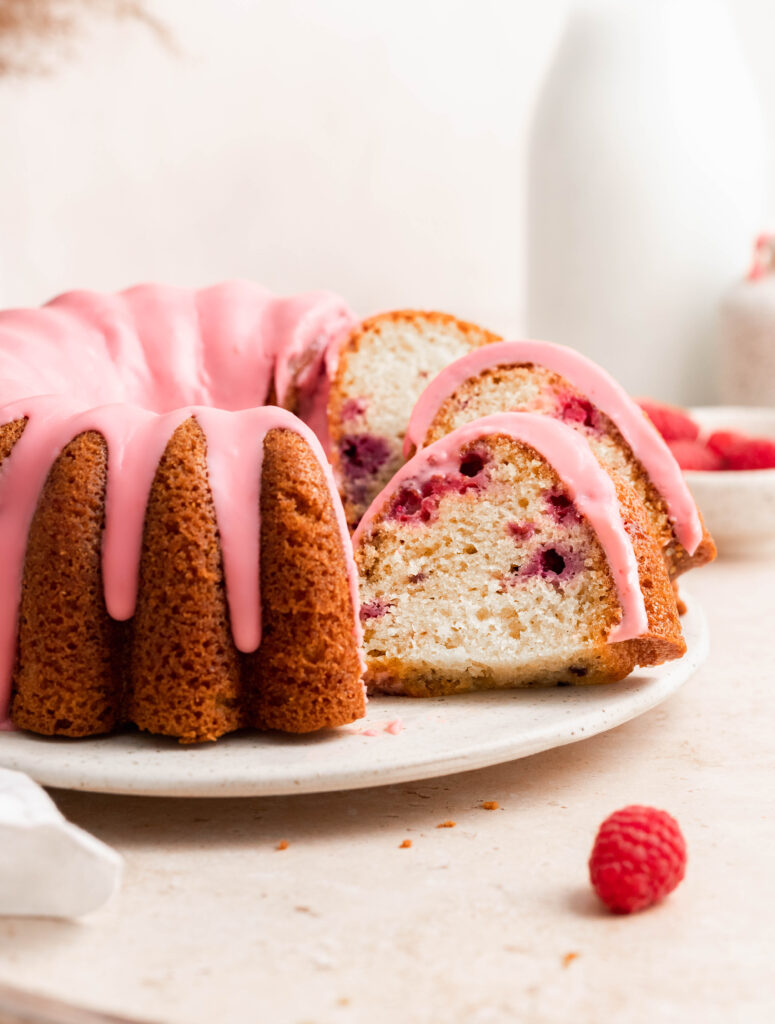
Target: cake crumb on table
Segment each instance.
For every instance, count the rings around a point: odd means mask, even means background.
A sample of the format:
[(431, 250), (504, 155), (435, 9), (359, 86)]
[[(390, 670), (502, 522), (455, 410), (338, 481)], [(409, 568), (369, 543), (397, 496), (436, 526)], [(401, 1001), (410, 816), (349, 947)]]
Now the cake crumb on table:
[(399, 849), (406, 849), (412, 847), (412, 840), (408, 839), (404, 839), (399, 846)]
[(498, 801), (484, 801), (481, 805), (482, 808), (486, 810), (491, 811), (499, 809), (499, 805)]
[(286, 850), (289, 846), (288, 841), (283, 839), (276, 845), (275, 849), (278, 851)]
[(562, 961), (562, 965), (566, 968), (579, 956), (579, 952), (568, 952), (563, 956)]
[(443, 822), (436, 825), (436, 828), (440, 829), (441, 828), (450, 828), (455, 827), (457, 823), (452, 820), (447, 820)]

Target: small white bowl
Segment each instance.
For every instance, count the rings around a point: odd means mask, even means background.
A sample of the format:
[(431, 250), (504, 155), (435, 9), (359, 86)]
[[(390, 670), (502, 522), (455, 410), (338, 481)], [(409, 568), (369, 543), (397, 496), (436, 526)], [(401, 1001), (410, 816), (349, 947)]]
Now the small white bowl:
[[(686, 479), (721, 555), (775, 554), (775, 469), (738, 471), (685, 471)], [(701, 428), (701, 438), (716, 430), (728, 430), (775, 440), (775, 408), (762, 407), (708, 406), (689, 409), (690, 413)]]

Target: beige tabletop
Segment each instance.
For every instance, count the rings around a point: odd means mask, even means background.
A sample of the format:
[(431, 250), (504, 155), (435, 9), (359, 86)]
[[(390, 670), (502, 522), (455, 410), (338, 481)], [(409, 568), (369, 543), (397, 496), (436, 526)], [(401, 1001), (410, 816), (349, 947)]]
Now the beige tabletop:
[[(705, 606), (713, 633), (710, 660), (667, 704), (612, 732), (523, 760), (439, 780), (334, 794), (255, 799), (183, 800), (101, 796), (53, 791), (65, 815), (120, 850), (128, 865), (123, 890), (110, 906), (78, 923), (13, 919), (0, 920), (0, 980), (111, 1011), (174, 1024), (329, 1024), (385, 1021), (481, 1024), (508, 1021), (596, 1024), (600, 1022), (767, 1022), (775, 1020), (772, 972), (775, 905), (775, 667), (775, 563), (723, 561), (692, 576), (691, 590)], [(690, 848), (686, 881), (663, 905), (622, 919), (602, 912), (587, 886), (586, 861), (597, 825), (610, 811), (636, 801), (663, 807), (678, 817)], [(483, 801), (498, 801), (499, 810), (483, 810)]]

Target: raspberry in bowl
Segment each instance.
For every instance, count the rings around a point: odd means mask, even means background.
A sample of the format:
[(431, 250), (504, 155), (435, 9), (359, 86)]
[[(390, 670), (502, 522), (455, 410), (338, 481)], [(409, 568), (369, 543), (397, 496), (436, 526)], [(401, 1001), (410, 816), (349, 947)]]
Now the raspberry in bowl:
[(722, 555), (775, 554), (775, 407), (709, 406), (682, 410), (645, 399), (640, 403), (666, 441), (684, 471), (689, 486)]

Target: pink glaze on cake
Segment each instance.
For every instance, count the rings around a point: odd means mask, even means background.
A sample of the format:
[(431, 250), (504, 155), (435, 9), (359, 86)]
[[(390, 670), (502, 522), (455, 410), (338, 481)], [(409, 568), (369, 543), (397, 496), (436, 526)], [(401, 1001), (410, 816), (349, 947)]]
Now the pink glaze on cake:
[(298, 414), (316, 434), (327, 456), (331, 450), (331, 441), (328, 414), (328, 407), (331, 385), (336, 373), (342, 348), (347, 341), (351, 332), (358, 322), (357, 318), (348, 310), (346, 315), (335, 325), (335, 329), (327, 332), (327, 339), (323, 347), (318, 349), (316, 357), (297, 378), (296, 384), (298, 391)]
[(353, 535), (354, 547), (368, 533), (371, 525), (393, 494), (410, 481), (418, 487), (431, 477), (458, 474), (461, 449), (487, 436), (504, 435), (534, 448), (557, 472), (579, 513), (584, 516), (597, 536), (611, 569), (622, 611), (621, 621), (611, 629), (607, 642), (618, 642), (637, 638), (647, 632), (648, 620), (639, 581), (637, 561), (620, 513), (618, 498), (613, 482), (597, 461), (587, 443), (575, 430), (550, 417), (527, 413), (504, 413), (485, 417), (463, 426), (420, 451), (402, 467), (369, 507)]
[(411, 415), (404, 443), (405, 458), (421, 447), (432, 423), (442, 404), (468, 379), (491, 367), (518, 364), (534, 364), (543, 366), (559, 374), (591, 400), (616, 426), (664, 500), (677, 538), (690, 555), (696, 551), (703, 534), (698, 511), (679, 466), (665, 442), (632, 398), (606, 371), (573, 349), (547, 342), (533, 341), (517, 341), (490, 344), (474, 350), (446, 367), (427, 387), (418, 400)]
[(235, 646), (243, 652), (256, 650), (261, 641), (261, 602), (259, 589), (260, 475), (265, 434), (276, 428), (292, 430), (304, 438), (323, 468), (342, 539), (355, 615), (354, 628), (360, 644), (358, 585), (347, 526), (330, 467), (315, 433), (289, 411), (265, 404), (272, 387), (281, 402), (292, 385), (294, 366), (302, 360), (321, 359), (330, 341), (354, 321), (343, 301), (325, 291), (281, 299), (249, 282), (230, 282), (200, 291), (143, 285), (115, 295), (73, 291), (39, 309), (0, 312), (0, 424), (27, 418), (25, 429), (0, 470), (0, 561), (4, 573), (0, 596), (0, 721), (7, 717), (16, 644), (18, 610), (28, 530), (50, 468), (66, 444), (83, 431), (95, 430), (104, 436), (108, 450), (106, 514), (102, 554), (104, 589), (108, 614), (121, 621), (134, 614), (146, 504), (158, 464), (175, 429), (193, 415), (206, 436), (209, 480), (220, 534), (227, 597)]

